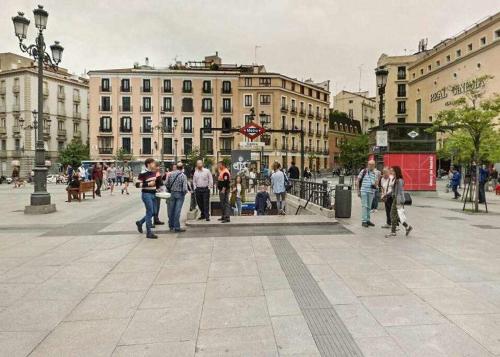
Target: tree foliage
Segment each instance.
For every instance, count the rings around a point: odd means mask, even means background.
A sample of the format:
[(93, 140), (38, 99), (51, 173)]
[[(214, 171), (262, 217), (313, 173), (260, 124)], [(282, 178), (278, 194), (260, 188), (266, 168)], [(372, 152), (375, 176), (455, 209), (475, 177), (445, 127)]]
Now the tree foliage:
[(78, 167), (83, 160), (90, 160), (89, 151), (89, 147), (83, 144), (80, 139), (74, 138), (65, 148), (59, 151), (59, 161), (63, 166), (70, 165), (74, 167)]
[(204, 150), (200, 150), (200, 148), (196, 146), (195, 146), (187, 156), (187, 162), (190, 167), (195, 167), (197, 159), (198, 160), (203, 160), (204, 167), (211, 168), (213, 164), (213, 160)]
[(131, 154), (122, 148), (119, 148), (114, 156), (114, 160), (118, 162), (129, 161), (133, 160), (133, 158), (132, 154)]
[[(440, 132), (454, 134), (458, 135), (462, 144), (472, 145), (472, 160), (477, 163), (476, 168), (476, 179), (475, 210), (477, 213), (479, 205), (479, 162), (481, 159), (481, 148), (485, 149), (485, 143), (487, 143), (493, 138), (498, 137), (498, 118), (500, 114), (500, 95), (495, 95), (490, 98), (483, 98), (484, 94), (484, 87), (470, 88), (464, 93), (464, 96), (453, 102), (453, 108), (444, 110), (439, 113), (430, 130), (434, 132)], [(485, 76), (477, 79), (485, 83), (493, 77)], [(498, 142), (493, 147), (492, 152), (493, 154), (498, 151)], [(467, 145), (463, 149), (467, 149)]]
[(344, 137), (339, 146), (340, 151), (340, 155), (339, 160), (341, 164), (345, 169), (350, 170), (356, 170), (364, 166), (368, 158), (369, 152), (369, 139), (366, 133), (358, 136), (348, 139)]

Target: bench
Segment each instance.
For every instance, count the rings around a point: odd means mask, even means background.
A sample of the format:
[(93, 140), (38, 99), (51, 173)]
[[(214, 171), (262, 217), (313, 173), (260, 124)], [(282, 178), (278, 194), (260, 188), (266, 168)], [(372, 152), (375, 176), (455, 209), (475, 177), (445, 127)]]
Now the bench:
[(95, 181), (81, 181), (78, 188), (72, 188), (68, 187), (67, 189), (68, 197), (68, 202), (72, 201), (73, 195), (74, 197), (75, 195), (80, 203), (83, 195), (83, 199), (87, 198), (86, 197), (86, 193), (92, 193), (92, 196), (95, 200)]

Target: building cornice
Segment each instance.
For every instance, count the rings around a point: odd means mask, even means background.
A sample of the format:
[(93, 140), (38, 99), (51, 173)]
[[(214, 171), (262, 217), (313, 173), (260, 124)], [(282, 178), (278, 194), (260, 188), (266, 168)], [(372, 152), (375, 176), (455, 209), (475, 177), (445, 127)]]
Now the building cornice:
[[(44, 71), (44, 78), (53, 80), (58, 81), (69, 84), (82, 87), (88, 89), (88, 81), (81, 79), (75, 80), (77, 79), (65, 78), (64, 74), (55, 73), (48, 71)], [(15, 76), (21, 74), (27, 74), (37, 76), (38, 74), (36, 67), (24, 67), (5, 71), (0, 71), (0, 77)], [(72, 76), (69, 73), (68, 76)]]

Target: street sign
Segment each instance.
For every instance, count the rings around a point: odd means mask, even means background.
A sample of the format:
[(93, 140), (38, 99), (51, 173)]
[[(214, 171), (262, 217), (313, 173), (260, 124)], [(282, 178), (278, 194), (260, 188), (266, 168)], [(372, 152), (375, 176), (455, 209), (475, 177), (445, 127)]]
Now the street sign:
[(376, 146), (381, 147), (387, 147), (388, 145), (388, 135), (387, 131), (380, 131), (380, 130), (376, 132)]
[(261, 135), (265, 132), (265, 129), (261, 126), (256, 123), (252, 122), (250, 122), (239, 130), (241, 134), (242, 134), (251, 140), (253, 140)]
[(251, 160), (251, 151), (249, 150), (232, 150), (231, 155), (231, 175), (236, 175), (242, 171), (247, 171), (249, 166), (250, 166)]
[(413, 130), (411, 131), (407, 134), (410, 138), (414, 139), (419, 135), (418, 132), (417, 132)]
[(265, 142), (257, 141), (243, 141), (241, 142), (240, 143), (240, 147), (243, 148), (249, 148), (247, 149), (256, 148), (260, 148), (265, 146)]

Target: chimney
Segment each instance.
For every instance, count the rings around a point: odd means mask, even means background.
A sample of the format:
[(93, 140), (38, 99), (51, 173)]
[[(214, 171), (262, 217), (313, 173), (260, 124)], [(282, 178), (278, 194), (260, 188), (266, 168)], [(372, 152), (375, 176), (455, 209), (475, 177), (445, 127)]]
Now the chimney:
[(149, 66), (149, 59), (147, 56), (145, 59), (145, 65), (148, 66)]

